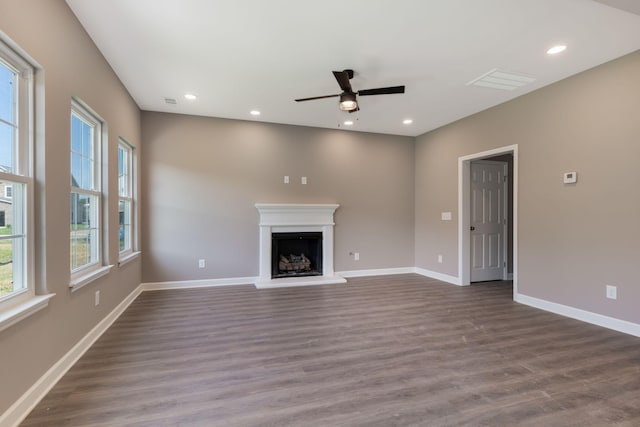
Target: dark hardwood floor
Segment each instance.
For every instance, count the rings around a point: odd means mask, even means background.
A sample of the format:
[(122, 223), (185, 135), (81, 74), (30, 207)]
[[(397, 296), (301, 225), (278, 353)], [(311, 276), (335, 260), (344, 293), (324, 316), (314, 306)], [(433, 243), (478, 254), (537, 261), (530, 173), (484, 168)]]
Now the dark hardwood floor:
[(463, 288), (414, 275), (348, 279), (348, 285), (338, 285), (257, 290), (249, 286), (144, 292), (47, 395), (21, 426), (460, 426), (640, 426), (640, 339), (513, 303), (510, 282), (485, 283)]

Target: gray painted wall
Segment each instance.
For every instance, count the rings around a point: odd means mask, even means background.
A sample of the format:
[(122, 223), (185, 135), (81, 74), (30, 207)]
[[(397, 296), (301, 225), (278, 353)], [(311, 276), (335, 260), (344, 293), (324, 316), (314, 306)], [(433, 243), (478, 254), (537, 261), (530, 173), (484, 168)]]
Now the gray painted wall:
[[(121, 268), (115, 266), (107, 276), (73, 293), (68, 288), (70, 280), (69, 240), (70, 172), (70, 138), (69, 131), (71, 96), (77, 96), (93, 108), (108, 124), (108, 154), (105, 160), (110, 169), (106, 187), (107, 195), (109, 236), (107, 257), (111, 263), (117, 263), (118, 256), (117, 173), (117, 153), (118, 135), (126, 138), (140, 152), (140, 114), (138, 108), (63, 0), (21, 0), (17, 1), (0, 1), (0, 30), (31, 56), (42, 68), (40, 85), (37, 89), (41, 103), (36, 113), (39, 124), (37, 139), (36, 162), (37, 241), (42, 243), (37, 248), (36, 274), (38, 291), (56, 294), (46, 309), (0, 332), (0, 413), (2, 413), (30, 387), (56, 362), (140, 284), (141, 260), (134, 261)], [(97, 289), (101, 291), (101, 303), (94, 308), (94, 293)]]
[[(640, 228), (636, 220), (640, 204), (638, 159), (640, 155), (640, 78), (640, 51), (414, 139), (400, 137), (144, 112), (142, 126), (136, 105), (62, 0), (0, 0), (0, 28), (44, 68), (38, 93), (47, 97), (38, 110), (37, 190), (38, 290), (56, 293), (48, 308), (0, 332), (0, 360), (12, 362), (0, 364), (0, 412), (4, 411), (141, 282), (256, 276), (258, 243), (256, 202), (341, 203), (336, 215), (336, 271), (414, 266), (457, 276), (457, 157), (507, 145), (519, 144), (519, 287), (524, 294), (640, 324), (637, 255), (640, 251)], [(116, 165), (117, 136), (123, 136), (136, 147), (144, 180), (142, 227), (144, 238), (144, 278), (139, 259), (72, 294), (69, 288), (69, 109), (71, 96), (79, 96), (109, 123), (108, 165)], [(109, 174), (107, 190), (110, 260), (117, 261), (117, 182), (115, 167)], [(580, 181), (574, 187), (562, 184), (562, 172), (576, 170)], [(618, 285), (618, 301), (604, 299), (604, 283)], [(440, 222), (441, 211), (454, 212), (454, 221)], [(100, 307), (93, 307), (94, 290), (102, 291)], [(197, 270), (197, 258), (207, 258), (207, 269)], [(347, 253), (358, 250), (363, 258), (357, 263)], [(141, 125), (144, 132), (144, 156), (141, 156)], [(308, 186), (298, 184), (302, 175), (309, 177)], [(281, 181), (285, 174), (293, 180), (287, 187)], [(437, 254), (444, 254), (444, 264), (437, 264)]]
[[(519, 208), (518, 275), (519, 293), (640, 324), (640, 291), (639, 278), (640, 228), (638, 222), (640, 169), (637, 164), (640, 157), (640, 50), (629, 55), (416, 138), (416, 226), (416, 266), (457, 277), (457, 221), (444, 222), (439, 220), (440, 212), (448, 210), (457, 213), (457, 163), (459, 157), (513, 144), (519, 145)], [(563, 172), (578, 171), (577, 185), (565, 185), (562, 181)], [(618, 301), (605, 299), (605, 284), (617, 285)], [(437, 253), (444, 253), (444, 265), (437, 264)]]
[[(340, 203), (335, 215), (335, 271), (413, 266), (414, 178), (413, 164), (414, 138), (403, 137), (160, 113), (142, 112), (144, 154), (143, 164), (143, 243), (145, 250), (143, 265), (143, 282), (244, 277), (258, 276), (258, 214), (254, 203)], [(206, 259), (206, 269), (198, 269), (199, 258)], [(355, 261), (348, 252), (360, 252), (360, 261)], [(308, 185), (301, 185), (301, 176), (307, 176)], [(283, 184), (285, 174), (290, 176), (290, 184)]]

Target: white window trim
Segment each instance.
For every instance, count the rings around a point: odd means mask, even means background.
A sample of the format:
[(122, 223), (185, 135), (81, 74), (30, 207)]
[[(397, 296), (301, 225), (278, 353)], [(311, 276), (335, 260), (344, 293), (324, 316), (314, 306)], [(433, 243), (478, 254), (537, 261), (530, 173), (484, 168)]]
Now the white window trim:
[(124, 256), (121, 256), (118, 263), (118, 266), (121, 267), (133, 261), (138, 258), (141, 254), (141, 251), (134, 251), (129, 253)]
[(53, 293), (52, 294), (40, 295), (34, 295), (25, 301), (18, 304), (15, 304), (5, 309), (4, 307), (0, 314), (0, 332), (39, 311), (47, 307), (50, 299), (57, 295)]
[(76, 274), (72, 279), (69, 285), (72, 292), (73, 292), (108, 274), (114, 265), (108, 265), (102, 266), (102, 265), (87, 271), (81, 270), (80, 273), (86, 273), (84, 274)]
[(2, 62), (15, 71), (18, 76), (18, 92), (17, 123), (20, 141), (14, 152), (14, 165), (13, 173), (0, 173), (0, 179), (7, 180), (24, 184), (26, 190), (24, 196), (24, 232), (25, 236), (23, 253), (24, 267), (23, 276), (24, 288), (16, 292), (0, 298), (0, 331), (5, 329), (48, 306), (48, 302), (56, 294), (35, 295), (35, 278), (34, 193), (34, 181), (33, 176), (35, 125), (34, 115), (36, 98), (34, 90), (35, 70), (36, 66), (34, 61), (15, 44), (0, 33), (0, 54), (3, 58)]
[(92, 282), (109, 273), (113, 265), (105, 264), (105, 255), (106, 251), (103, 245), (105, 232), (104, 223), (103, 202), (104, 196), (101, 183), (103, 170), (102, 159), (102, 150), (105, 143), (106, 137), (103, 133), (104, 122), (98, 114), (89, 107), (80, 101), (74, 98), (71, 103), (71, 108), (70, 115), (76, 115), (94, 127), (94, 142), (93, 146), (94, 156), (94, 166), (92, 186), (92, 190), (87, 190), (70, 185), (70, 193), (76, 193), (96, 196), (98, 201), (98, 206), (96, 206), (98, 229), (96, 246), (97, 250), (97, 260), (92, 263), (84, 265), (71, 271), (69, 287), (72, 292), (79, 289)]

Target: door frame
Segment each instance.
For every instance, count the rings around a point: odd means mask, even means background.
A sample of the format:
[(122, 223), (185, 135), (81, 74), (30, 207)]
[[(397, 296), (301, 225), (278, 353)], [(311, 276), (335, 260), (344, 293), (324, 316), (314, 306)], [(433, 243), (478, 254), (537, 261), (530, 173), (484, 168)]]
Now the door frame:
[(471, 273), (470, 244), (470, 233), (467, 232), (470, 226), (471, 166), (472, 160), (481, 160), (500, 155), (507, 154), (513, 154), (513, 167), (511, 172), (513, 176), (512, 200), (513, 206), (513, 215), (511, 219), (513, 226), (513, 296), (517, 296), (518, 282), (518, 145), (514, 144), (490, 150), (458, 157), (458, 271), (459, 285), (464, 286), (469, 286)]

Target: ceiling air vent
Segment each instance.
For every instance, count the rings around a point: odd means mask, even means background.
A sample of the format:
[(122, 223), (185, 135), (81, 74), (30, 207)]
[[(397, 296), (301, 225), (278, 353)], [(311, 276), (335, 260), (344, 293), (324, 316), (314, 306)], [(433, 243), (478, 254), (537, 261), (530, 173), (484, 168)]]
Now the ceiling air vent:
[(176, 99), (170, 98), (164, 98), (165, 103), (174, 105), (178, 103), (177, 102)]
[(502, 90), (506, 90), (510, 91), (522, 87), (535, 81), (536, 79), (530, 76), (497, 69), (493, 69), (487, 73), (467, 83), (467, 87), (471, 85), (485, 87)]

